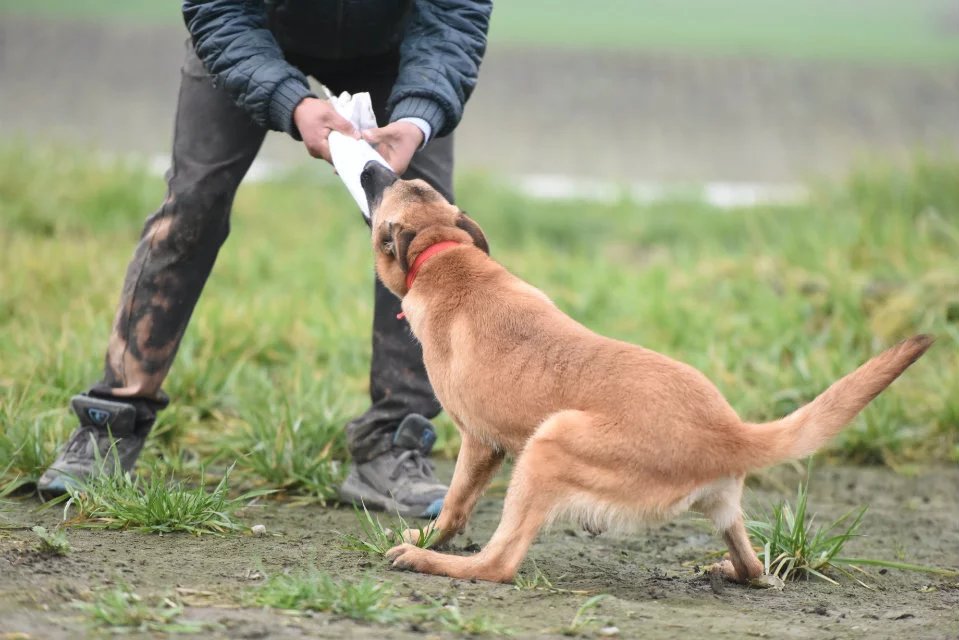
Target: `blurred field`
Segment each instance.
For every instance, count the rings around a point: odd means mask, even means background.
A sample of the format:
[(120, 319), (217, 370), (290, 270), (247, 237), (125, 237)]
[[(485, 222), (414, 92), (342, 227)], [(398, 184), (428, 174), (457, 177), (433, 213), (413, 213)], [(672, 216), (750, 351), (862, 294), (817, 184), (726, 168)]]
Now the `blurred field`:
[(613, 50), (658, 51), (731, 56), (775, 56), (855, 61), (939, 62), (959, 60), (956, 6), (948, 0), (916, 0), (904, 3), (898, 0), (726, 0), (604, 0), (593, 2), (539, 0), (497, 4), (492, 31), (494, 42)]
[[(870, 60), (931, 63), (959, 61), (959, 10), (951, 0), (804, 0), (800, 3), (787, 0), (596, 0), (586, 3), (575, 0), (527, 0), (496, 3), (491, 31), (492, 44), (611, 50), (677, 52), (719, 55), (777, 56), (865, 61)], [(112, 21), (170, 23), (180, 20), (179, 3), (150, 0), (86, 0), (82, 3), (69, 0), (0, 0), (0, 12)]]
[[(907, 173), (874, 169), (854, 175), (841, 186), (822, 186), (808, 206), (720, 211), (688, 202), (643, 207), (626, 201), (610, 205), (525, 200), (489, 179), (467, 176), (459, 182), (459, 203), (483, 224), (500, 261), (554, 298), (562, 309), (599, 332), (656, 349), (697, 366), (713, 379), (745, 418), (758, 421), (786, 414), (885, 346), (918, 331), (935, 333), (940, 340), (926, 358), (869, 408), (829, 451), (839, 459), (876, 463), (959, 460), (959, 275), (959, 189), (955, 165), (919, 162)], [(325, 462), (343, 455), (341, 424), (365, 406), (372, 274), (366, 231), (342, 187), (295, 175), (283, 181), (243, 186), (237, 201), (232, 234), (192, 322), (166, 388), (174, 400), (152, 439), (151, 455), (181, 464), (239, 459), (248, 480), (324, 496)], [(73, 421), (66, 409), (67, 399), (97, 378), (122, 276), (144, 216), (159, 202), (163, 183), (134, 166), (111, 164), (79, 152), (6, 146), (0, 155), (0, 455), (15, 462), (5, 479), (35, 477)], [(446, 421), (445, 453), (456, 451)]]
[[(517, 176), (545, 174), (618, 183), (695, 184), (710, 181), (789, 183), (843, 176), (865, 158), (879, 157), (905, 168), (917, 152), (955, 156), (959, 151), (959, 46), (949, 3), (937, 0), (808, 2), (711, 0), (576, 3), (568, 0), (547, 4), (526, 0), (497, 4), (479, 84), (457, 133), (457, 167)], [(175, 2), (100, 0), (89, 2), (0, 0), (0, 138), (20, 137), (99, 150), (164, 157), (169, 147), (186, 31)], [(260, 157), (289, 166), (309, 164), (307, 153), (285, 135), (269, 135)]]

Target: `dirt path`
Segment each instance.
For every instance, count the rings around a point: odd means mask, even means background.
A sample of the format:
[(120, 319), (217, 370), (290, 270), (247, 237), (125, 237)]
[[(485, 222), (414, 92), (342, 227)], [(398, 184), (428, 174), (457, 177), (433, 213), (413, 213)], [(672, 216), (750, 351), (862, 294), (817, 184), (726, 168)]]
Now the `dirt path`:
[[(0, 531), (0, 632), (22, 632), (36, 638), (73, 638), (85, 632), (85, 620), (68, 602), (110, 584), (126, 582), (142, 595), (171, 594), (176, 587), (212, 593), (204, 596), (188, 590), (186, 618), (219, 622), (215, 637), (419, 638), (450, 635), (433, 628), (385, 627), (332, 619), (329, 615), (293, 616), (233, 604), (242, 591), (255, 588), (263, 574), (315, 566), (336, 576), (371, 574), (394, 582), (400, 599), (430, 596), (455, 597), (466, 614), (485, 613), (523, 637), (554, 637), (568, 624), (587, 595), (516, 590), (513, 586), (473, 583), (390, 571), (382, 560), (342, 549), (335, 531), (356, 532), (355, 518), (349, 510), (273, 505), (244, 512), (246, 523), (265, 523), (272, 536), (192, 537), (185, 535), (158, 536), (127, 532), (68, 530), (74, 551), (65, 558), (38, 558), (24, 551), (33, 535), (26, 529)], [(784, 591), (756, 590), (727, 584), (718, 591), (694, 569), (708, 553), (719, 549), (719, 542), (704, 522), (687, 518), (629, 537), (591, 537), (562, 524), (540, 538), (523, 570), (528, 573), (534, 562), (560, 589), (610, 594), (594, 612), (597, 620), (583, 631), (592, 638), (606, 624), (619, 628), (621, 637), (668, 638), (702, 635), (712, 638), (771, 637), (786, 638), (902, 638), (953, 637), (959, 633), (959, 580), (898, 571), (872, 572), (873, 591), (844, 580), (839, 587), (820, 582), (789, 583)], [(871, 504), (863, 529), (868, 535), (852, 542), (848, 555), (959, 567), (959, 468), (936, 469), (909, 478), (879, 469), (825, 468), (817, 471), (811, 490), (811, 505), (823, 522), (861, 504)], [(779, 469), (754, 482), (746, 505), (760, 505), (782, 496), (792, 497), (798, 476), (792, 469)], [(458, 547), (485, 542), (498, 520), (500, 503), (496, 496), (486, 498)], [(26, 498), (5, 514), (7, 525), (27, 527), (37, 523), (53, 526), (60, 515), (57, 509), (35, 513), (36, 502)]]
[[(520, 50), (492, 47), (484, 63), (481, 80), (458, 133), (460, 165), (516, 175), (548, 173), (631, 181), (744, 180), (778, 182), (845, 173), (853, 162), (867, 158), (905, 160), (918, 148), (959, 153), (959, 68), (902, 67), (657, 55)], [(0, 137), (20, 135), (39, 140), (81, 143), (95, 148), (152, 154), (169, 149), (173, 112), (186, 31), (181, 27), (161, 25), (103, 25), (4, 16), (0, 23)], [(308, 162), (303, 149), (278, 134), (268, 138), (262, 157), (285, 162)]]

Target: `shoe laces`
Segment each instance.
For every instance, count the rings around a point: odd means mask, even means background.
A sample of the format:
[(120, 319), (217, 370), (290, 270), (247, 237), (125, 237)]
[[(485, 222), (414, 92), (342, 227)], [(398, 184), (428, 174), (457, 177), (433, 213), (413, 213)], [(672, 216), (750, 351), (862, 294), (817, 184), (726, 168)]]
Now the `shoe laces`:
[(112, 454), (112, 448), (116, 448), (118, 453), (122, 453), (131, 437), (122, 437), (112, 438), (109, 432), (103, 428), (91, 425), (80, 425), (67, 445), (64, 455), (73, 459), (86, 459), (96, 455), (90, 450), (93, 446), (103, 459)]
[(93, 436), (93, 443), (99, 450), (99, 442), (102, 436), (101, 430), (93, 426), (87, 425), (81, 425), (68, 443), (65, 453), (65, 455), (78, 456), (85, 456), (91, 444), (91, 436)]
[(390, 479), (395, 481), (403, 470), (407, 471), (406, 476), (410, 478), (432, 480), (433, 465), (419, 450), (413, 449), (406, 449), (397, 455), (395, 465), (390, 474)]

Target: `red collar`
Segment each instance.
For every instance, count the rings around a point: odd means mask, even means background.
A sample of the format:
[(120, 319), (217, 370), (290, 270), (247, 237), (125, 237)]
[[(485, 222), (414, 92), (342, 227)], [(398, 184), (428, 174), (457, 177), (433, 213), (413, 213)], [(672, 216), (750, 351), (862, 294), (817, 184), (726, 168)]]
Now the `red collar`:
[[(407, 274), (406, 281), (407, 291), (411, 289), (417, 275), (422, 266), (426, 262), (432, 257), (448, 249), (461, 245), (461, 243), (454, 241), (441, 241), (428, 247), (417, 256)], [(401, 320), (405, 318), (405, 313), (401, 312), (397, 315), (397, 319)]]
[(432, 257), (448, 249), (461, 245), (461, 242), (451, 241), (441, 241), (428, 247), (420, 253), (414, 261), (406, 277), (406, 281), (407, 291), (412, 288), (414, 281), (423, 265), (427, 261)]

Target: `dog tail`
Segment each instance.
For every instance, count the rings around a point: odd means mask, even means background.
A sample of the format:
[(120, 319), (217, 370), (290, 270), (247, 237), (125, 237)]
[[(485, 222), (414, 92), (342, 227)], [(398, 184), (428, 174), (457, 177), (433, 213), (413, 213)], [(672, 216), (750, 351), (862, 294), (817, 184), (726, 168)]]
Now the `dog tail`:
[(872, 400), (927, 351), (935, 339), (928, 335), (917, 335), (899, 343), (869, 360), (854, 371), (835, 382), (811, 402), (782, 419), (768, 423), (744, 425), (745, 449), (752, 454), (752, 468), (760, 468), (785, 460), (805, 457), (815, 452), (844, 427)]

